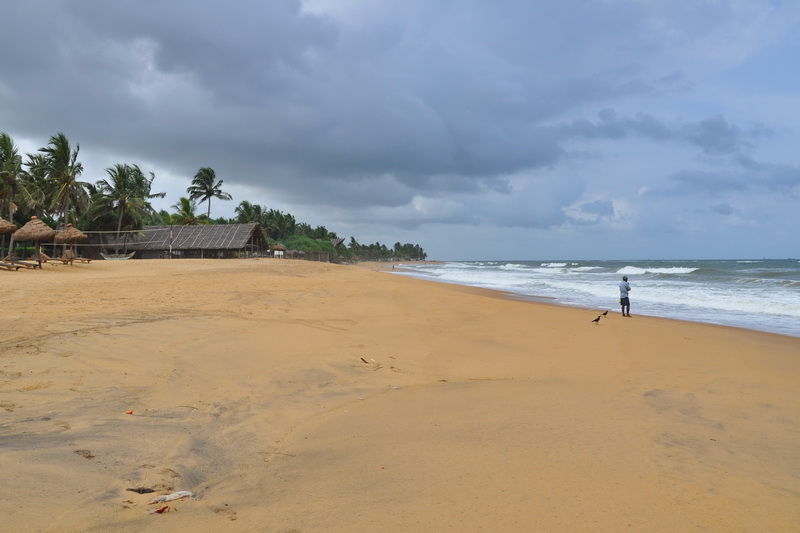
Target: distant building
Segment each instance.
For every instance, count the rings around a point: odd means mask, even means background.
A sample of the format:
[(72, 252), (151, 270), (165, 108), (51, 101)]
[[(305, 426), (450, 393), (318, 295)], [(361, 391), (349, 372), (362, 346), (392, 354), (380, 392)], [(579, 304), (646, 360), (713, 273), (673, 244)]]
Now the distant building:
[(271, 248), (272, 252), (272, 256), (276, 258), (284, 258), (285, 253), (286, 249), (283, 245), (277, 244)]

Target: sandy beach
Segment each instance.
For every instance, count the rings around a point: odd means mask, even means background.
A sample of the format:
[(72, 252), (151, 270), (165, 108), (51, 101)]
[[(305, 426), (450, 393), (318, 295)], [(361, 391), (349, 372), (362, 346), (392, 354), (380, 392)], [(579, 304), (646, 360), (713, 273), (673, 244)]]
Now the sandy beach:
[[(611, 531), (800, 531), (800, 339), (736, 329), (645, 317), (622, 318), (616, 308), (597, 324), (591, 322), (597, 312), (515, 300), (493, 292), (395, 276), (375, 268), (272, 259), (105, 261), (0, 273), (4, 311), (0, 347), (0, 531), (386, 532)], [(195, 498), (148, 505), (157, 495), (190, 490)], [(143, 495), (126, 489), (141, 487), (155, 490)], [(168, 506), (163, 514), (147, 513)]]

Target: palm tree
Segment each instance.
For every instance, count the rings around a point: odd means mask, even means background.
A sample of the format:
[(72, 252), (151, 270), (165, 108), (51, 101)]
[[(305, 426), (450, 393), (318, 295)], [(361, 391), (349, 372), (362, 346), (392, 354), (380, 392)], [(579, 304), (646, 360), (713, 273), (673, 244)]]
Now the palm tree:
[(198, 170), (193, 179), (191, 185), (187, 190), (190, 199), (195, 200), (208, 201), (207, 218), (210, 219), (211, 198), (217, 198), (223, 200), (231, 200), (233, 196), (221, 190), (222, 180), (216, 181), (215, 171), (209, 167), (203, 167)]
[(334, 239), (338, 238), (337, 234), (328, 230), (325, 226), (318, 226), (313, 229), (309, 235), (310, 236), (315, 239), (321, 240), (330, 239)]
[(195, 202), (189, 198), (181, 197), (178, 202), (171, 207), (177, 210), (177, 213), (171, 215), (171, 223), (178, 225), (195, 225), (204, 223), (207, 219), (206, 215), (197, 215), (196, 212), (197, 207)]
[(279, 211), (279, 210), (272, 209), (264, 213), (261, 223), (268, 235), (275, 240), (281, 239), (294, 233), (296, 225), (296, 221), (293, 215)]
[(83, 170), (83, 166), (77, 159), (80, 148), (78, 144), (73, 151), (66, 136), (62, 133), (58, 133), (50, 138), (48, 146), (38, 149), (44, 156), (45, 167), (52, 190), (52, 206), (54, 210), (62, 215), (62, 224), (66, 226), (70, 212), (71, 203), (74, 202), (82, 207), (88, 205), (88, 195), (85, 189), (85, 183), (77, 181)]
[(246, 223), (259, 222), (263, 216), (263, 207), (245, 200), (240, 203), (235, 209), (236, 216), (236, 221), (239, 223)]
[(23, 174), (22, 163), (22, 159), (18, 152), (18, 149), (10, 136), (6, 133), (0, 133), (0, 205), (7, 204), (8, 211), (8, 220), (13, 222), (14, 207), (13, 198), (18, 186), (18, 178)]
[(155, 176), (151, 171), (149, 179), (137, 165), (118, 164), (106, 170), (110, 178), (101, 180), (97, 184), (97, 192), (94, 196), (91, 219), (95, 220), (113, 213), (117, 218), (116, 228), (117, 234), (116, 240), (118, 244), (124, 218), (128, 221), (127, 227), (131, 229), (139, 229), (143, 223), (143, 219), (154, 212), (149, 199), (164, 197), (166, 193), (152, 193), (151, 189)]
[[(4, 202), (7, 203), (8, 211), (8, 221), (13, 222), (14, 208), (14, 194), (18, 186), (18, 178), (22, 173), (22, 161), (17, 148), (12, 139), (7, 133), (0, 133), (0, 207), (2, 207)], [(3, 234), (2, 243), (3, 247), (5, 247), (6, 238)]]
[(153, 225), (173, 225), (172, 218), (174, 216), (164, 209), (162, 209), (154, 214), (151, 220)]
[(313, 233), (313, 228), (307, 223), (303, 222), (297, 224), (295, 228), (294, 235), (306, 236), (311, 237)]
[(48, 188), (48, 181), (45, 156), (39, 152), (34, 154), (27, 154), (27, 160), (25, 164), (26, 169), (17, 183), (18, 186), (15, 197), (19, 198), (19, 208), (23, 208), (28, 210), (41, 219), (45, 217), (45, 211), (48, 206), (47, 190)]

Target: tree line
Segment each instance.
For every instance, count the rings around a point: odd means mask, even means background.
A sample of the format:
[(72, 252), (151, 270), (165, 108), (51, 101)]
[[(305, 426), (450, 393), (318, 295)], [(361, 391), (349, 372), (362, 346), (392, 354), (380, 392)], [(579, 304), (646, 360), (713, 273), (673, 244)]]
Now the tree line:
[[(166, 192), (153, 192), (154, 172), (145, 173), (137, 164), (117, 164), (105, 169), (107, 177), (94, 183), (79, 181), (84, 168), (78, 159), (80, 148), (77, 144), (73, 147), (64, 133), (53, 135), (47, 144), (35, 153), (22, 156), (10, 135), (0, 132), (0, 216), (21, 226), (34, 215), (53, 227), (66, 227), (67, 222), (84, 231), (136, 231), (147, 225), (188, 225), (203, 224), (260, 223), (272, 243), (281, 243), (289, 249), (308, 251), (328, 250), (334, 260), (425, 260), (426, 254), (420, 245), (396, 243), (391, 249), (380, 243), (361, 245), (351, 236), (348, 246), (336, 246), (344, 241), (326, 227), (297, 222), (293, 215), (243, 200), (235, 209), (235, 218), (211, 218), (212, 199), (231, 201), (233, 196), (223, 190), (223, 180), (217, 178), (211, 167), (201, 167), (193, 178), (185, 196), (172, 205), (173, 212), (154, 209), (150, 200), (166, 197)], [(199, 212), (199, 204), (207, 203), (205, 213)]]

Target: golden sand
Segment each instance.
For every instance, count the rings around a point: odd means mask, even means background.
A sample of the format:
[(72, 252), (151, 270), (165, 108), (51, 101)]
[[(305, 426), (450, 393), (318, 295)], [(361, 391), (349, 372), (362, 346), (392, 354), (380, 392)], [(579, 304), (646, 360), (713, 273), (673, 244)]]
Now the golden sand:
[[(496, 293), (417, 280), (350, 266), (265, 259), (256, 260), (101, 261), (70, 266), (46, 264), (42, 271), (0, 272), (3, 308), (0, 347), (0, 531), (386, 532), (496, 531), (799, 531), (800, 520), (800, 339), (735, 329), (644, 317), (625, 319), (613, 312), (595, 326), (596, 312), (494, 297)], [(147, 505), (156, 495), (188, 490), (198, 499)], [(154, 488), (153, 495), (126, 491), (138, 487)], [(163, 515), (147, 513), (169, 504)]]

